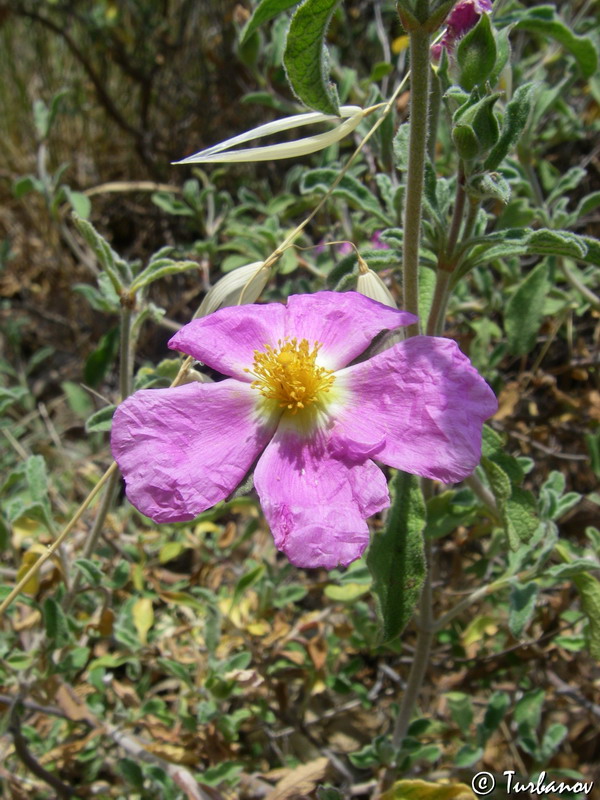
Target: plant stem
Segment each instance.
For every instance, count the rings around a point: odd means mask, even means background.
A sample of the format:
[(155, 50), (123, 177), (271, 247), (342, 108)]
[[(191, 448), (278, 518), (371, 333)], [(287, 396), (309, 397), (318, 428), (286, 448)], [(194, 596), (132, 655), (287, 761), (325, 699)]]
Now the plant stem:
[(122, 401), (131, 394), (132, 390), (133, 370), (133, 343), (131, 333), (133, 318), (133, 299), (127, 297), (122, 299), (120, 318), (121, 316), (120, 335), (120, 352), (119, 375), (119, 385)]
[(425, 676), (429, 661), (429, 656), (434, 633), (433, 607), (432, 600), (432, 581), (431, 577), (432, 569), (432, 548), (430, 542), (426, 542), (426, 551), (428, 567), (419, 604), (419, 627), (414, 655), (408, 680), (404, 691), (400, 708), (394, 727), (392, 742), (394, 749), (399, 749), (406, 735)]
[[(90, 558), (93, 554), (96, 548), (96, 544), (103, 529), (106, 518), (112, 506), (119, 483), (120, 479), (120, 473), (116, 469), (111, 475), (106, 487), (105, 492), (99, 507), (91, 530), (86, 540), (82, 553), (82, 558)], [(72, 585), (65, 597), (62, 605), (65, 612), (69, 611), (78, 592), (82, 576), (81, 572), (77, 571), (73, 577)]]
[(600, 310), (600, 298), (590, 289), (584, 284), (580, 280), (566, 265), (563, 258), (558, 258), (558, 265), (568, 283), (580, 293), (596, 310)]
[(453, 269), (453, 258), (463, 219), (466, 197), (464, 185), (465, 183), (465, 177), (464, 164), (461, 159), (459, 163), (455, 200), (452, 221), (446, 245), (445, 262), (444, 267), (450, 271)]
[[(407, 181), (405, 203), (403, 262), (403, 275), (404, 309), (414, 314), (418, 314), (418, 277), (421, 224), (428, 123), (430, 67), (430, 34), (420, 29), (410, 31), (410, 67), (411, 81), (410, 104), (410, 127)], [(408, 336), (416, 335), (419, 331), (418, 324), (414, 324), (405, 329)]]
[(432, 70), (431, 79), (430, 103), (429, 118), (429, 127), (427, 145), (429, 159), (433, 163), (435, 160), (435, 153), (437, 141), (437, 136), (441, 107), (442, 93), (441, 82), (436, 73)]
[[(135, 316), (133, 309), (135, 302), (135, 297), (125, 295), (122, 299), (120, 316), (121, 320), (120, 341), (119, 384), (122, 401), (132, 393), (133, 373), (133, 356), (136, 336), (132, 336), (132, 328)], [(86, 540), (82, 554), (82, 558), (89, 558), (93, 555), (99, 538), (102, 532), (106, 518), (111, 509), (119, 485), (120, 475), (116, 470), (110, 477), (91, 530)], [(81, 572), (77, 572), (73, 578), (72, 586), (65, 597), (63, 607), (65, 611), (69, 610), (77, 594), (82, 577)]]
[(427, 324), (426, 333), (431, 336), (441, 336), (443, 333), (447, 304), (450, 292), (449, 290), (451, 273), (445, 270), (437, 269), (436, 281), (432, 303)]
[(79, 507), (77, 511), (52, 545), (40, 557), (30, 568), (0, 605), (0, 617), (23, 588), (39, 570), (44, 563), (51, 558), (77, 523), (93, 500), (103, 488), (112, 475), (118, 468), (114, 461)]

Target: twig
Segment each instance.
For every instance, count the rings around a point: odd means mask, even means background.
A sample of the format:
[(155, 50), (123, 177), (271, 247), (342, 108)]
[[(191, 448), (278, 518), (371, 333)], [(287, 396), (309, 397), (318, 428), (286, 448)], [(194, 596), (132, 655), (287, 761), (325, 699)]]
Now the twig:
[(24, 765), (35, 775), (53, 788), (62, 799), (69, 800), (74, 794), (74, 790), (69, 787), (65, 784), (54, 774), (45, 769), (37, 760), (33, 755), (29, 749), (27, 741), (21, 732), (20, 725), (20, 717), (18, 709), (21, 702), (21, 696), (17, 696), (12, 703), (9, 720), (9, 731), (12, 735), (15, 751), (17, 755)]

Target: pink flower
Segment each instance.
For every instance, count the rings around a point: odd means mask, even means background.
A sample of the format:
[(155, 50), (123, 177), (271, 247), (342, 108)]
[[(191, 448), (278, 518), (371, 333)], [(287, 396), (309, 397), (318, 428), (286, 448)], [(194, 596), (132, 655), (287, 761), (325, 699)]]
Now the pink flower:
[(231, 494), (254, 465), (254, 483), (277, 546), (297, 567), (332, 567), (349, 564), (363, 553), (370, 539), (366, 518), (390, 505), (385, 477), (372, 458), (393, 467), (447, 483), (459, 481), (471, 473), (480, 460), (482, 423), (498, 408), (495, 396), (454, 342), (444, 338), (418, 336), (399, 343), (372, 358), (349, 366), (380, 331), (414, 323), (414, 315), (388, 307), (357, 293), (322, 292), (289, 297), (287, 305), (277, 303), (228, 307), (185, 325), (168, 344), (229, 377), (217, 383), (191, 383), (176, 388), (140, 390), (118, 406), (113, 422), (112, 450), (125, 478), (128, 498), (143, 513), (158, 522), (188, 521)]
[(390, 249), (389, 244), (382, 240), (381, 235), (381, 231), (376, 230), (371, 237), (371, 243), (375, 249)]
[(454, 7), (447, 18), (445, 30), (441, 40), (431, 48), (432, 56), (437, 60), (441, 57), (442, 47), (446, 48), (448, 52), (452, 52), (458, 39), (462, 38), (465, 34), (475, 26), (482, 14), (492, 12), (492, 0), (460, 0)]

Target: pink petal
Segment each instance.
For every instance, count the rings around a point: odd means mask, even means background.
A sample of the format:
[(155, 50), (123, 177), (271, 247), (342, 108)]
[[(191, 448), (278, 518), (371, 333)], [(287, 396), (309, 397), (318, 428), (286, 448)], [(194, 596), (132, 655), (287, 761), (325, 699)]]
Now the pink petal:
[(288, 300), (288, 315), (286, 321), (286, 335), (300, 339), (305, 337), (310, 343), (319, 342), (323, 345), (319, 353), (319, 363), (330, 369), (338, 369), (345, 366), (351, 361), (365, 351), (375, 336), (382, 331), (408, 325), (417, 321), (417, 317), (405, 311), (398, 311), (353, 291), (341, 293), (324, 291), (309, 295), (293, 295)]
[(228, 307), (185, 325), (169, 342), (170, 348), (179, 350), (223, 373), (247, 381), (253, 380), (243, 369), (252, 367), (255, 350), (263, 350), (267, 344), (276, 349), (278, 341), (286, 338), (307, 339), (311, 347), (316, 341), (323, 344), (318, 360), (321, 365), (331, 369), (342, 367), (361, 354), (380, 331), (410, 324), (417, 320), (412, 314), (387, 307), (356, 292), (320, 292), (310, 295), (297, 295), (289, 297), (287, 306), (278, 303)]
[(260, 416), (256, 393), (246, 384), (233, 379), (211, 384), (192, 383), (174, 388), (138, 391), (119, 406), (114, 416), (111, 440), (113, 454), (125, 478), (127, 497), (139, 511), (157, 522), (170, 522), (190, 520), (226, 497), (237, 487), (273, 434), (278, 418)]
[(481, 434), (483, 422), (497, 411), (497, 401), (491, 389), (452, 340), (436, 337), (417, 336), (399, 343), (369, 360), (350, 367), (336, 375), (336, 387), (342, 388), (344, 408), (339, 413), (334, 435), (335, 447), (339, 450), (346, 442), (349, 449), (369, 448), (373, 457), (390, 466), (447, 483), (459, 482), (473, 472), (481, 457)]
[(264, 350), (265, 344), (277, 348), (277, 342), (285, 336), (284, 320), (286, 313), (284, 304), (273, 303), (262, 305), (242, 305), (223, 308), (205, 317), (193, 320), (184, 326), (170, 339), (168, 346), (172, 349), (180, 350), (223, 374), (233, 376), (248, 382), (254, 379), (243, 370), (252, 367), (255, 350)]
[(265, 516), (271, 528), (277, 548), (285, 552), (292, 563), (300, 567), (332, 569), (338, 565), (345, 566), (361, 556), (369, 542), (369, 531), (365, 518), (389, 505), (389, 497), (384, 474), (370, 461), (357, 462), (342, 456), (335, 457), (328, 451), (326, 434), (315, 436), (310, 439), (303, 438), (281, 425), (275, 436), (261, 457), (255, 469), (254, 480)]

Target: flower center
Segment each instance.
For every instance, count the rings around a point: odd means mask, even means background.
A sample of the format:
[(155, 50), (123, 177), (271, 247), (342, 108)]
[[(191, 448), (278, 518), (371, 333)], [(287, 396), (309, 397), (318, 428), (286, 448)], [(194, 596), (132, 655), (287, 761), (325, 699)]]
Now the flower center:
[(293, 415), (318, 400), (322, 394), (329, 391), (335, 379), (331, 370), (316, 365), (316, 360), (321, 344), (316, 342), (311, 350), (306, 338), (299, 341), (295, 339), (279, 341), (277, 350), (265, 344), (265, 352), (254, 351), (254, 359), (253, 368), (244, 370), (256, 378), (251, 385), (265, 397), (277, 401), (280, 407), (284, 408)]

